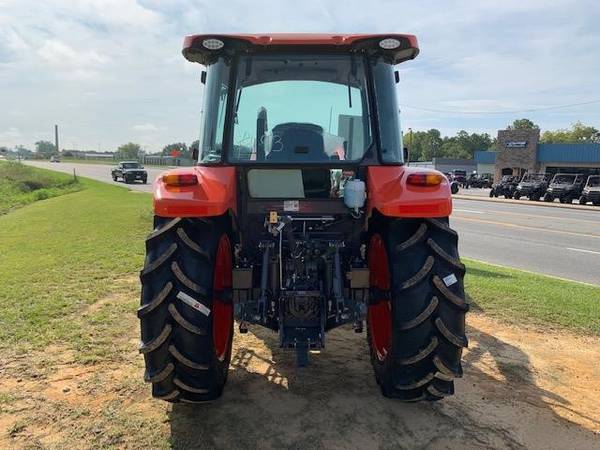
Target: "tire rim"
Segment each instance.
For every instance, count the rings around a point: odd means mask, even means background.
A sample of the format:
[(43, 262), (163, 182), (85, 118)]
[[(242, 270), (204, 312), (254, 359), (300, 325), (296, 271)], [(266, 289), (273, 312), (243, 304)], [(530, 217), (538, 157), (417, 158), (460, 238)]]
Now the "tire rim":
[(230, 299), (219, 298), (225, 290), (230, 290), (232, 286), (232, 266), (231, 247), (228, 239), (226, 235), (222, 235), (219, 241), (215, 261), (215, 265), (213, 283), (213, 300), (212, 305), (213, 323), (212, 329), (214, 350), (217, 357), (220, 361), (223, 361), (228, 351), (230, 344), (231, 332), (233, 325), (233, 306)]
[[(390, 300), (378, 299), (373, 299), (376, 301), (369, 305), (367, 318), (369, 327), (371, 344), (379, 361), (384, 361), (390, 352), (392, 333), (392, 325), (391, 304)], [(390, 291), (390, 277), (387, 254), (384, 242), (380, 235), (376, 234), (371, 239), (369, 244), (368, 259), (368, 264), (370, 272), (370, 286), (382, 291)]]

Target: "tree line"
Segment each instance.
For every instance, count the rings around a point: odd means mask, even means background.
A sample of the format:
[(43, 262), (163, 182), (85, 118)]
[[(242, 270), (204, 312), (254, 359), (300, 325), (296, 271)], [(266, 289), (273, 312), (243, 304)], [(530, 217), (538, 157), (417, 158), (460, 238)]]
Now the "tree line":
[[(435, 157), (472, 159), (476, 150), (495, 150), (496, 139), (486, 133), (469, 133), (463, 130), (458, 132), (453, 136), (442, 136), (439, 130), (435, 129), (424, 131), (404, 132), (404, 145), (410, 148), (410, 159), (414, 161), (428, 161)], [(554, 130), (547, 130), (541, 133), (540, 143), (600, 143), (600, 134), (598, 129), (578, 121), (569, 128)], [(198, 149), (199, 141), (195, 140), (189, 145), (183, 142), (178, 142), (165, 145), (160, 152), (147, 154), (152, 155), (171, 156), (175, 154), (180, 158), (190, 159), (194, 149)], [(120, 160), (137, 159), (146, 154), (139, 144), (130, 142), (118, 147), (115, 153), (115, 157)], [(58, 153), (53, 142), (41, 140), (35, 143), (35, 151), (38, 157), (47, 158)], [(514, 120), (506, 129), (539, 129), (538, 125), (526, 118)], [(17, 146), (14, 150), (19, 156), (26, 157), (32, 156), (32, 152), (22, 146)], [(8, 149), (2, 146), (0, 153), (7, 153)], [(68, 149), (63, 154), (70, 157)]]
[[(469, 133), (463, 130), (459, 131), (455, 136), (446, 136), (442, 137), (440, 131), (436, 129), (431, 129), (426, 131), (404, 132), (404, 145), (410, 148), (410, 159), (414, 161), (428, 161), (435, 157), (472, 159), (477, 150), (495, 150), (496, 138), (492, 138), (488, 133)], [(568, 129), (548, 130), (541, 133), (540, 143), (600, 143), (600, 133), (595, 127), (583, 124), (579, 120)], [(539, 126), (529, 119), (524, 118), (515, 120), (512, 124), (508, 125), (506, 129), (539, 129)]]

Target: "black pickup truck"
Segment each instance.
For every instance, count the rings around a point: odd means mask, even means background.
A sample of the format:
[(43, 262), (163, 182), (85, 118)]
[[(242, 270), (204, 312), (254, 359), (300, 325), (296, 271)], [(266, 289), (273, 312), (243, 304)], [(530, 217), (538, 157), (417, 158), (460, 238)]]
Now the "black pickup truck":
[(147, 172), (144, 168), (139, 162), (135, 161), (121, 161), (116, 167), (112, 169), (111, 174), (114, 181), (117, 181), (120, 177), (125, 183), (129, 184), (139, 180), (146, 185), (148, 176)]

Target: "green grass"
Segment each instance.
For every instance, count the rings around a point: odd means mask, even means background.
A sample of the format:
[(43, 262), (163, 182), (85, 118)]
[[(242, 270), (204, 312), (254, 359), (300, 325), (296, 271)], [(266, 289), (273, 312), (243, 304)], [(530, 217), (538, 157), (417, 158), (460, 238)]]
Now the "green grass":
[[(151, 195), (80, 178), (84, 190), (30, 205), (0, 217), (0, 312), (0, 348), (17, 346), (24, 350), (33, 346), (39, 348), (54, 342), (68, 343), (75, 347), (91, 345), (102, 337), (95, 334), (99, 329), (80, 319), (87, 306), (120, 289), (131, 298), (131, 305), (134, 311), (137, 294), (131, 295), (131, 278), (142, 266), (144, 254), (144, 239), (151, 227)], [(125, 312), (121, 301), (112, 317), (116, 327), (132, 327), (130, 311)], [(103, 307), (96, 319), (101, 322), (106, 314)], [(123, 277), (129, 277), (129, 283), (123, 282)]]
[(42, 169), (27, 166), (17, 162), (12, 162), (0, 161), (0, 215), (4, 214), (13, 209), (36, 201), (43, 200), (79, 190), (82, 189), (82, 185), (70, 175)]
[(600, 335), (600, 286), (594, 286), (492, 265), (466, 259), (467, 273), (465, 284), (467, 292), (474, 304), (474, 309), (480, 309), (487, 315), (513, 323), (522, 323), (570, 329), (574, 331), (589, 334)]

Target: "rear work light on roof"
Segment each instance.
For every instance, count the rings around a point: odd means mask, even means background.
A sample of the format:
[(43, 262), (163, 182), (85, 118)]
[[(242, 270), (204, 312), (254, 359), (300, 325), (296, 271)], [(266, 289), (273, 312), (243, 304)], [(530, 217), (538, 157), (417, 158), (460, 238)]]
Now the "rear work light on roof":
[(218, 39), (210, 38), (212, 39), (206, 39), (202, 41), (202, 46), (209, 50), (218, 50), (224, 47), (224, 42)]
[(379, 46), (383, 49), (388, 50), (392, 50), (397, 48), (400, 47), (401, 43), (398, 39), (391, 38), (388, 38), (384, 39), (379, 42)]
[(189, 186), (198, 184), (198, 177), (194, 174), (167, 174), (162, 177), (162, 181), (168, 186)]
[(444, 176), (439, 174), (421, 173), (414, 173), (407, 176), (407, 184), (415, 186), (436, 186), (441, 184), (443, 180)]

